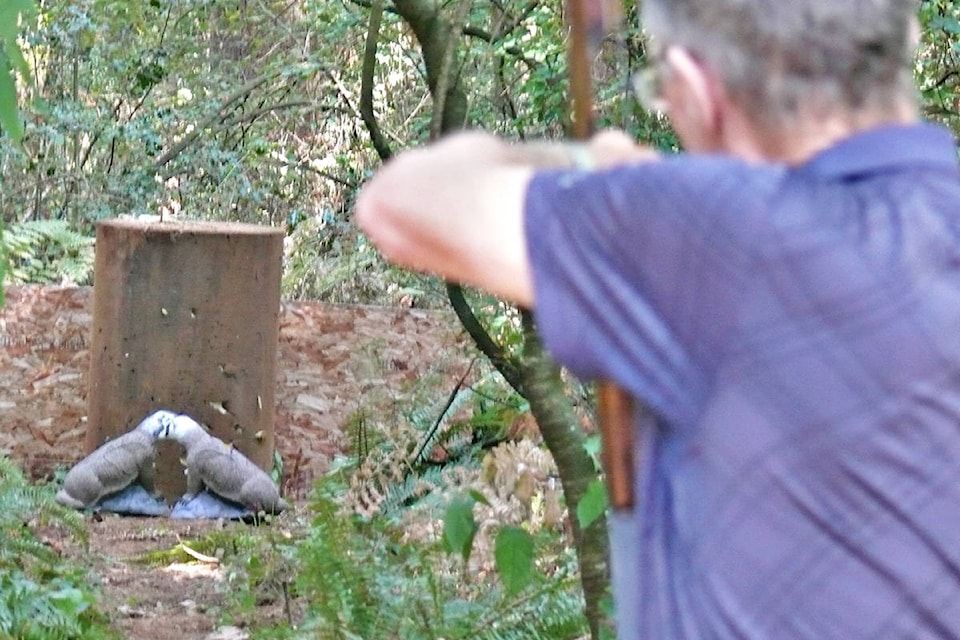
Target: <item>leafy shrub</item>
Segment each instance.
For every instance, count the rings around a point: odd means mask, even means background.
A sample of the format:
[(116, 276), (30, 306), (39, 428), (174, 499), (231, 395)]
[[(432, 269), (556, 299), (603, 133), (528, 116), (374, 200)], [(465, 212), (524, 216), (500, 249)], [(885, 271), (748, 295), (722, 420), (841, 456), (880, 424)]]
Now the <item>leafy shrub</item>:
[(71, 227), (68, 221), (61, 219), (40, 219), (11, 224), (0, 239), (0, 246), (4, 249), (9, 261), (9, 281), (16, 284), (26, 283), (43, 284), (66, 282), (78, 284), (92, 284), (94, 260), (94, 238), (80, 233)]
[(20, 640), (81, 640), (117, 637), (108, 627), (106, 618), (96, 610), (97, 593), (93, 586), (94, 582), (87, 572), (67, 562), (35, 535), (34, 526), (53, 526), (66, 530), (77, 542), (86, 543), (86, 533), (82, 519), (77, 513), (62, 507), (55, 502), (48, 487), (30, 485), (18, 467), (8, 457), (0, 456), (0, 638), (16, 638)]
[(329, 478), (318, 486), (310, 506), (313, 518), (303, 537), (295, 543), (274, 544), (255, 553), (235, 555), (228, 568), (236, 603), (252, 604), (263, 584), (276, 584), (277, 576), (264, 571), (267, 567), (286, 576), (295, 574), (289, 592), (299, 616), (272, 627), (264, 626), (254, 633), (257, 638), (314, 638), (340, 640), (367, 638), (403, 638), (413, 640), (473, 638), (484, 639), (522, 638), (526, 640), (583, 637), (586, 627), (574, 553), (559, 544), (555, 534), (545, 531), (535, 538), (537, 562), (527, 585), (518, 589), (506, 589), (493, 572), (472, 570), (457, 554), (448, 553), (438, 534), (433, 541), (416, 541), (400, 526), (383, 518), (368, 520), (344, 513), (331, 494), (343, 492), (337, 481)]
[(957, 98), (960, 87), (960, 6), (952, 0), (923, 0), (919, 14), (922, 31), (916, 70), (921, 93), (924, 115), (929, 118), (952, 128), (955, 134), (960, 134), (960, 105)]

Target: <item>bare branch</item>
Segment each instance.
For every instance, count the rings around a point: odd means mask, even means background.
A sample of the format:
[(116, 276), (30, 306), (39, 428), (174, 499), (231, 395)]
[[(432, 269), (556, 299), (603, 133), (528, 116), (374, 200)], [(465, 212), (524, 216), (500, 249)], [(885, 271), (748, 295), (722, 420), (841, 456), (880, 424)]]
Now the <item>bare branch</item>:
[(373, 109), (373, 90), (376, 65), (376, 55), (380, 28), (383, 12), (383, 0), (373, 0), (370, 13), (370, 18), (365, 45), (361, 74), (361, 91), (359, 108), (361, 116), (371, 138), (372, 143), (382, 161), (389, 159), (393, 155), (390, 146), (381, 131)]
[(197, 140), (202, 134), (219, 120), (223, 120), (225, 112), (236, 102), (244, 98), (257, 88), (278, 77), (281, 73), (273, 71), (255, 78), (246, 83), (227, 96), (216, 110), (205, 118), (192, 130), (171, 147), (154, 162), (154, 168), (159, 170)]

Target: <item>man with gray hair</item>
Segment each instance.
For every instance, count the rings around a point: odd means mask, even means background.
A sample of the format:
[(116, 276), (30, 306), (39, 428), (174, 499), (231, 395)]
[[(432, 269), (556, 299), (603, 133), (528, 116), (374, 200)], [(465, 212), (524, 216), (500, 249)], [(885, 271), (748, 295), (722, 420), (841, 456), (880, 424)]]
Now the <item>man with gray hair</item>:
[(661, 159), (617, 132), (602, 132), (586, 145), (515, 145), (478, 131), (458, 134), (390, 161), (366, 186), (357, 203), (357, 221), (387, 256), (402, 265), (480, 287), (533, 309), (546, 344), (557, 359), (581, 377), (613, 379), (654, 410), (656, 420), (638, 423), (637, 509), (612, 523), (615, 594), (620, 638), (855, 639), (960, 638), (960, 178), (955, 139), (944, 129), (920, 122), (910, 72), (916, 37), (916, 2), (903, 0), (645, 0), (644, 19), (657, 58), (654, 96), (667, 111), (687, 153)]

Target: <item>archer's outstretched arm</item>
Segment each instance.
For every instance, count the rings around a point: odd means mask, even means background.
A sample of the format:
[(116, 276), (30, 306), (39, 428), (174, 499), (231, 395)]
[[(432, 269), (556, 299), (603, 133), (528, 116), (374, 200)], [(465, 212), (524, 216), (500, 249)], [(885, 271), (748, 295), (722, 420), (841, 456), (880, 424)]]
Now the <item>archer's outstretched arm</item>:
[(537, 168), (563, 168), (590, 163), (598, 167), (652, 158), (653, 152), (634, 144), (626, 135), (616, 132), (601, 132), (587, 144), (553, 143), (511, 144), (483, 131), (457, 133), (429, 146), (405, 152), (388, 162), (361, 191), (356, 206), (356, 222), (388, 259), (406, 268), (433, 273), (453, 281), (475, 286), (523, 306), (533, 306), (533, 290), (523, 225), (523, 205), (528, 182)]

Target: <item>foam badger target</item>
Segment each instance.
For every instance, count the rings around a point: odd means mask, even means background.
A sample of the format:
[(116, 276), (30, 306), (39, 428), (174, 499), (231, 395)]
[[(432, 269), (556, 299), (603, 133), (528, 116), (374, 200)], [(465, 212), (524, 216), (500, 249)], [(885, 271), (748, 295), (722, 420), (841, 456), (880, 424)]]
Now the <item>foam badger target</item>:
[(56, 500), (61, 504), (78, 509), (94, 508), (103, 500), (126, 489), (137, 482), (152, 499), (155, 491), (155, 474), (154, 465), (157, 439), (168, 436), (169, 430), (173, 427), (176, 414), (162, 409), (149, 415), (132, 430), (103, 444), (73, 466), (65, 477), (62, 489), (56, 494)]
[(255, 513), (262, 511), (276, 514), (288, 508), (288, 504), (280, 497), (278, 487), (266, 473), (238, 450), (208, 433), (202, 425), (186, 415), (177, 415), (165, 436), (175, 440), (184, 447), (186, 454), (185, 460), (187, 480), (187, 492), (182, 498), (181, 503), (190, 502), (205, 488), (210, 492), (229, 502), (241, 505)]

